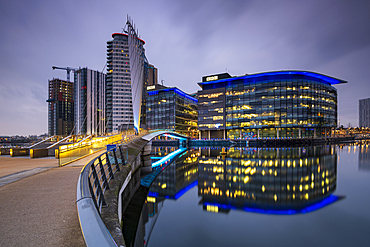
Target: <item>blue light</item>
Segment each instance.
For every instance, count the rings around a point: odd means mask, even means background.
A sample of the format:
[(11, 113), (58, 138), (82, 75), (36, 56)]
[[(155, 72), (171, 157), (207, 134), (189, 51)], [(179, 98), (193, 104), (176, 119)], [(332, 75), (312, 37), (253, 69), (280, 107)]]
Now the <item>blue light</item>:
[(148, 196), (153, 197), (158, 197), (159, 193), (158, 195), (158, 192), (155, 192), (149, 191)]
[(186, 98), (193, 101), (193, 102), (197, 103), (199, 101), (195, 98), (190, 96), (179, 89), (175, 87), (171, 88), (161, 89), (158, 90), (148, 91), (148, 93), (151, 97), (151, 95), (155, 95), (159, 93), (160, 92), (164, 92), (173, 91), (177, 94)]
[(203, 82), (198, 83), (199, 85), (214, 84), (224, 82), (232, 81), (242, 79), (247, 79), (261, 77), (266, 76), (287, 75), (301, 75), (315, 78), (323, 81), (331, 85), (336, 84), (343, 83), (347, 83), (347, 81), (346, 81), (332, 77), (317, 73), (313, 72), (305, 71), (275, 71), (271, 72), (267, 72), (248, 75), (244, 76), (228, 78), (215, 81)]
[(169, 161), (178, 154), (182, 153), (182, 152), (186, 151), (186, 148), (181, 148), (169, 154), (158, 161), (157, 161), (153, 163), (152, 164), (152, 168), (157, 167), (163, 164), (168, 161)]
[(263, 214), (276, 215), (287, 215), (304, 214), (312, 212), (325, 207), (341, 199), (340, 197), (333, 195), (329, 195), (328, 197), (320, 201), (308, 206), (301, 209), (265, 209), (249, 207), (239, 208), (231, 205), (227, 205), (215, 203), (204, 203), (205, 206), (209, 205), (218, 207), (226, 210), (233, 209), (233, 210), (238, 209), (245, 210), (243, 211), (250, 212)]
[[(188, 191), (198, 185), (198, 181), (197, 180), (192, 183), (186, 186), (186, 187), (182, 189), (178, 192), (172, 197), (168, 195), (163, 196), (167, 199), (173, 199), (177, 200), (178, 199)], [(155, 192), (149, 191), (148, 196), (155, 197), (159, 197), (159, 193), (157, 192)]]
[(175, 199), (176, 200), (186, 193), (188, 191), (194, 187), (198, 185), (198, 181), (197, 180), (194, 182), (182, 189), (178, 192), (176, 193), (174, 197)]

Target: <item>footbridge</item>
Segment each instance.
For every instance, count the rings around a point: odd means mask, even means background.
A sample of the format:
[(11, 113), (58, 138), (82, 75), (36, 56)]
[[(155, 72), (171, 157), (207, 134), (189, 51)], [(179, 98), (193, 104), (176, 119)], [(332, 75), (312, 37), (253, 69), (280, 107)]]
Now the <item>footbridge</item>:
[[(178, 139), (180, 146), (184, 150), (188, 143), (190, 138), (188, 136), (169, 130), (157, 130), (141, 136), (138, 136), (130, 142), (121, 144), (116, 146), (92, 160), (83, 168), (80, 174), (77, 187), (77, 207), (81, 230), (86, 246), (111, 246), (124, 245), (124, 243), (120, 243), (120, 237), (123, 242), (122, 233), (117, 233), (122, 217), (123, 208), (128, 206), (127, 202), (134, 193), (140, 186), (140, 179), (136, 177), (135, 172), (140, 168), (151, 172), (154, 166), (149, 158), (151, 147), (151, 141), (159, 136), (163, 136)], [(106, 221), (101, 218), (101, 215), (105, 215), (104, 211), (109, 204), (116, 208), (113, 213), (118, 215), (120, 219), (112, 219), (113, 224), (106, 225)], [(113, 200), (105, 197), (108, 192), (113, 194)], [(148, 178), (145, 184), (150, 184), (153, 178)], [(115, 178), (121, 180), (120, 182), (114, 182)], [(115, 193), (119, 191), (118, 198)], [(126, 171), (124, 176), (121, 171)], [(173, 157), (166, 157), (167, 160)], [(116, 184), (117, 188), (111, 185)]]

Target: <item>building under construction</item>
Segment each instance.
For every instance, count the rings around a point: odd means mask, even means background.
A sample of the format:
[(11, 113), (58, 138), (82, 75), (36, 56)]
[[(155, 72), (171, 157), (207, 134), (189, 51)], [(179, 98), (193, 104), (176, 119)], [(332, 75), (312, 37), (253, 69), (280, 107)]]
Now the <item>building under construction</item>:
[(74, 123), (74, 100), (73, 102), (74, 94), (73, 82), (66, 81), (59, 79), (53, 79), (48, 81), (48, 88), (49, 96), (47, 100), (48, 104), (48, 132), (49, 136), (57, 135), (61, 135), (65, 136), (71, 134), (73, 129)]

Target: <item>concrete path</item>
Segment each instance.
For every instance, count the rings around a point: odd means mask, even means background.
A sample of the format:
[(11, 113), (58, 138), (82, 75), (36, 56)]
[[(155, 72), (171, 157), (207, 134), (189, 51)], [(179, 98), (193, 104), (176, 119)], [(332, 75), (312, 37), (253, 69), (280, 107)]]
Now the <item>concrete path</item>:
[[(0, 182), (11, 177), (18, 176), (19, 178), (0, 187), (0, 246), (85, 246), (79, 224), (76, 205), (76, 192), (78, 177), (82, 167), (92, 159), (104, 152), (102, 151), (63, 167), (58, 167), (58, 160), (54, 158), (35, 159), (0, 156)], [(29, 174), (31, 170), (33, 174)]]

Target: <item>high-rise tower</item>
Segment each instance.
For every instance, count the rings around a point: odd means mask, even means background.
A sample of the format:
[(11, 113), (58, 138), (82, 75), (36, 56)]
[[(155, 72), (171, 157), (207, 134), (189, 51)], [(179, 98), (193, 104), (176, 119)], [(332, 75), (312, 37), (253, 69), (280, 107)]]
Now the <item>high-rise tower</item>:
[(74, 100), (75, 106), (74, 110), (75, 118), (75, 134), (88, 134), (101, 135), (105, 133), (105, 75), (104, 73), (86, 68), (78, 69), (74, 74)]
[(126, 33), (112, 33), (113, 40), (107, 41), (107, 65), (106, 88), (106, 120), (107, 132), (116, 133), (134, 127), (139, 130), (140, 124), (141, 103), (142, 95), (144, 70), (145, 52), (144, 47), (145, 42), (139, 38), (130, 21), (128, 19)]
[(368, 99), (363, 99), (359, 100), (359, 126), (360, 128), (365, 127), (370, 127), (370, 98), (366, 98)]
[(47, 102), (48, 102), (48, 136), (59, 135), (66, 136), (72, 134), (74, 123), (74, 105), (73, 98), (74, 96), (73, 83), (68, 81), (61, 80), (56, 78), (57, 79), (49, 80), (49, 86), (48, 84), (49, 93)]

